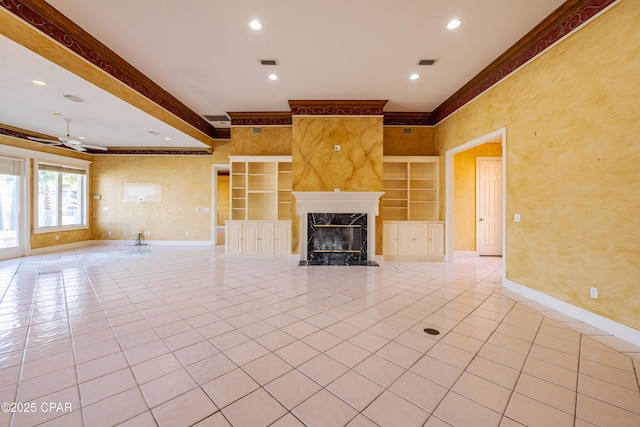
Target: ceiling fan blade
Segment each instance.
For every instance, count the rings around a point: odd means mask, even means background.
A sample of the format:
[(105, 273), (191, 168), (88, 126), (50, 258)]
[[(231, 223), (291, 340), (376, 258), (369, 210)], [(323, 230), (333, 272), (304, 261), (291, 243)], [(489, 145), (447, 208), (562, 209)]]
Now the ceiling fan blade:
[(28, 136), (28, 139), (33, 141), (51, 144), (52, 145), (60, 145), (62, 144), (58, 141), (49, 139), (41, 138), (36, 137)]
[(82, 146), (85, 148), (96, 150), (105, 151), (109, 150), (108, 149), (108, 148), (103, 146), (99, 146), (86, 144), (83, 143)]
[(63, 144), (68, 147), (73, 149), (77, 151), (83, 152), (87, 150), (81, 145), (68, 142), (64, 142)]

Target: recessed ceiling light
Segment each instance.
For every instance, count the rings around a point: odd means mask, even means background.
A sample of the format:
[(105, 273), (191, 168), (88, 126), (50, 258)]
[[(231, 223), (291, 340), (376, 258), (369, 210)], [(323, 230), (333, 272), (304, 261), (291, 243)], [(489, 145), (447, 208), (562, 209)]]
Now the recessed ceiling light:
[(269, 79), (273, 81), (278, 80), (278, 76), (274, 74), (270, 74), (268, 77)]
[(44, 82), (39, 80), (32, 80), (32, 83), (36, 85), (42, 86), (46, 86), (48, 84)]
[(420, 76), (418, 75), (420, 74), (414, 73), (409, 76), (409, 78), (412, 80), (417, 80)]
[(449, 30), (453, 30), (459, 28), (462, 23), (462, 21), (456, 18), (454, 18), (446, 25), (446, 29)]
[(166, 137), (165, 136), (164, 140), (168, 141), (172, 139), (170, 137)]
[(85, 101), (85, 100), (77, 96), (69, 94), (66, 95), (63, 95), (63, 97), (71, 101), (80, 103)]
[(250, 28), (257, 31), (262, 29), (262, 24), (257, 20), (252, 20), (249, 24)]
[(77, 138), (82, 140), (86, 139), (86, 137), (82, 136), (80, 136)]

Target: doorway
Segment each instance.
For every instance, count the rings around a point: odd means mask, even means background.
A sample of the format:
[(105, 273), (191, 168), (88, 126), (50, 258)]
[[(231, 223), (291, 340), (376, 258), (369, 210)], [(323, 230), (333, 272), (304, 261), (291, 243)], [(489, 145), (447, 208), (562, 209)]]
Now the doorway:
[(215, 245), (225, 245), (225, 221), (230, 219), (230, 196), (229, 189), (230, 181), (229, 177), (230, 173), (229, 165), (213, 165), (213, 195), (212, 195), (214, 215), (212, 215), (212, 240)]
[(506, 253), (505, 249), (506, 243), (505, 223), (506, 207), (506, 138), (506, 128), (502, 128), (449, 150), (445, 154), (446, 181), (445, 186), (445, 205), (446, 209), (445, 216), (445, 233), (446, 249), (445, 260), (449, 262), (453, 262), (454, 256), (455, 210), (456, 209), (454, 193), (455, 183), (454, 155), (487, 143), (494, 142), (501, 144), (501, 159), (502, 163), (501, 174), (501, 237), (501, 251), (503, 258), (503, 278), (506, 261)]

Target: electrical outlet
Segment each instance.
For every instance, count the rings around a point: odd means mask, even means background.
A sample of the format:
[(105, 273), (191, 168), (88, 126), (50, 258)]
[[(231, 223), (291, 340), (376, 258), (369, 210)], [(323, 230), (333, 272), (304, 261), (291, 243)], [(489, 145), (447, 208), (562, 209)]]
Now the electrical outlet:
[(144, 234), (144, 236), (150, 236), (150, 231), (145, 231)]
[(60, 238), (59, 234), (58, 236), (57, 234), (55, 237), (56, 240), (59, 240)]
[(108, 236), (112, 236), (112, 232), (110, 229), (108, 232)]
[(598, 288), (594, 287), (590, 287), (590, 297), (594, 299), (598, 299)]
[(187, 231), (185, 232), (185, 236), (189, 237), (187, 236), (189, 236), (189, 232)]

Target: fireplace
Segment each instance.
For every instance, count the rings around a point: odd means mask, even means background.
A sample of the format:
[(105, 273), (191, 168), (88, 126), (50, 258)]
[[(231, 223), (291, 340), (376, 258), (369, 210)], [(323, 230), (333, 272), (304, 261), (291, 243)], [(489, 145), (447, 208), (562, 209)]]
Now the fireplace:
[(307, 244), (307, 265), (367, 265), (367, 215), (363, 213), (308, 213)]
[(379, 197), (384, 193), (372, 192), (293, 192), (296, 199), (298, 214), (300, 218), (300, 265), (378, 265), (375, 261), (375, 218), (378, 214)]

